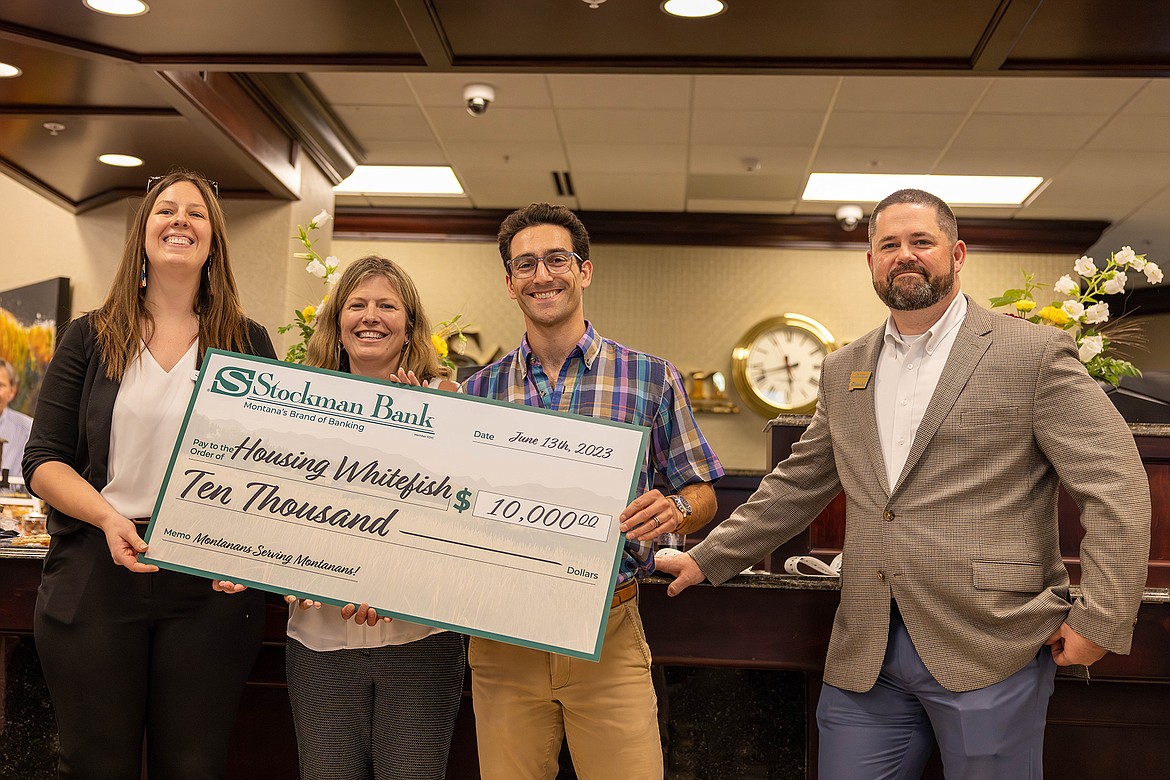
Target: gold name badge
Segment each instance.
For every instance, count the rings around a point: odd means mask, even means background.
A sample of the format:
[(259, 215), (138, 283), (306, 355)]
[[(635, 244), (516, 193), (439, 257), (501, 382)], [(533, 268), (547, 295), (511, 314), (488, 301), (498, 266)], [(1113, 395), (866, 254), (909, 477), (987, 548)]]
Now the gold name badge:
[(858, 389), (866, 389), (872, 376), (872, 372), (866, 371), (854, 371), (850, 374), (848, 390), (850, 391)]

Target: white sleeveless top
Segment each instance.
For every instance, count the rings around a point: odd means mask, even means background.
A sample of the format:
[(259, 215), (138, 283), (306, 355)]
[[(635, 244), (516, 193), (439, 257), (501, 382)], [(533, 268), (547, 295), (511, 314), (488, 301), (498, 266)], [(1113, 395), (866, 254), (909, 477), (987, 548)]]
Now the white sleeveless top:
[(168, 373), (161, 368), (143, 343), (138, 357), (129, 363), (114, 402), (110, 438), (107, 476), (109, 480), (100, 493), (119, 513), (128, 518), (146, 518), (152, 514), (195, 384), (198, 343), (197, 339)]

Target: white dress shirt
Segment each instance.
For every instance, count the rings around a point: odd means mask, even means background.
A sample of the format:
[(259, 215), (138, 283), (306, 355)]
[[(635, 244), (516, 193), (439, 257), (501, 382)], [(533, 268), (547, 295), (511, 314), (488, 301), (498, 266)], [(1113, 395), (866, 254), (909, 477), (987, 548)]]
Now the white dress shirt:
[(959, 327), (967, 315), (967, 298), (960, 293), (935, 324), (924, 333), (916, 336), (904, 336), (899, 333), (892, 316), (887, 320), (882, 350), (879, 356), (875, 380), (874, 403), (879, 437), (886, 468), (889, 490), (893, 490), (904, 467), (920, 423), (932, 397), (955, 340)]
[(0, 414), (0, 439), (6, 440), (3, 451), (3, 456), (0, 468), (8, 468), (10, 478), (22, 479), (22, 468), (21, 463), (25, 447), (30, 434), (33, 419), (7, 406)]

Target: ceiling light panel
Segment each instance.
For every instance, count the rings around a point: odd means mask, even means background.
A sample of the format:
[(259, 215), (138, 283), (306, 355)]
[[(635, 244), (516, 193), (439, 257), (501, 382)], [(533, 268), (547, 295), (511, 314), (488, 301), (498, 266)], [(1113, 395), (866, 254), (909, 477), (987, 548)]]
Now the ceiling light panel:
[(1044, 180), (1040, 176), (988, 176), (812, 173), (802, 196), (804, 201), (876, 203), (895, 191), (906, 188), (921, 189), (934, 194), (952, 206), (1021, 205)]
[(370, 195), (406, 195), (413, 196), (462, 195), (464, 190), (451, 168), (447, 166), (358, 166), (349, 177), (333, 188), (337, 194)]

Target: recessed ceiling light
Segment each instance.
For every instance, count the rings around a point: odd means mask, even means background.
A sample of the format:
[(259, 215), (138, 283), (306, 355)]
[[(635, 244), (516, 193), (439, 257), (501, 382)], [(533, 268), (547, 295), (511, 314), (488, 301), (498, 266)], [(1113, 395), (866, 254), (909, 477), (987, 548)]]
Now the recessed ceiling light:
[(92, 10), (105, 14), (119, 16), (136, 16), (144, 14), (149, 11), (148, 5), (140, 0), (83, 0), (83, 4)]
[(349, 177), (334, 187), (335, 193), (361, 195), (404, 195), (419, 196), (462, 195), (464, 191), (450, 166), (358, 166)]
[(21, 68), (6, 63), (0, 62), (0, 78), (11, 78), (19, 76), (22, 74)]
[(687, 18), (703, 18), (717, 15), (726, 10), (726, 4), (720, 0), (667, 0), (661, 4), (662, 10), (671, 15)]
[(98, 157), (99, 161), (105, 164), (118, 167), (137, 167), (143, 165), (143, 160), (135, 156), (123, 154), (103, 154)]
[(812, 173), (802, 196), (802, 200), (851, 203), (864, 202), (876, 203), (895, 191), (906, 188), (922, 189), (936, 195), (951, 206), (1016, 206), (1022, 204), (1043, 181), (1043, 177), (1027, 176), (984, 176)]

